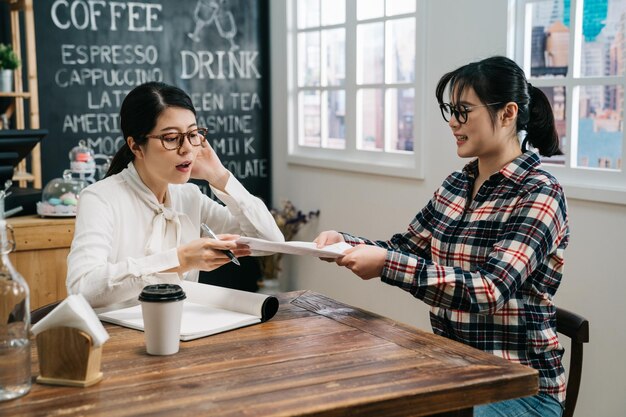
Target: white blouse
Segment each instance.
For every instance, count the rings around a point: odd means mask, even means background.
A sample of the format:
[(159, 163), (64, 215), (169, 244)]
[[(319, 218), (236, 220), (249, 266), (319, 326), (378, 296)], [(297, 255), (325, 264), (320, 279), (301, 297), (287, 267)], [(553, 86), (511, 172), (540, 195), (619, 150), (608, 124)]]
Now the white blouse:
[[(179, 283), (181, 278), (177, 273), (159, 272), (180, 266), (176, 248), (201, 236), (200, 223), (205, 222), (217, 234), (230, 233), (284, 242), (284, 238), (263, 202), (249, 193), (231, 173), (224, 192), (212, 188), (213, 193), (227, 206), (221, 205), (202, 193), (196, 184), (169, 184), (165, 204), (159, 203), (153, 193), (143, 184), (132, 162), (123, 171), (91, 185), (83, 190), (80, 196), (73, 240), (68, 258), (67, 290), (69, 294), (81, 293), (93, 307), (110, 309), (136, 303), (137, 297), (145, 285), (161, 283)], [(193, 270), (184, 274), (183, 280), (198, 281), (198, 270)]]

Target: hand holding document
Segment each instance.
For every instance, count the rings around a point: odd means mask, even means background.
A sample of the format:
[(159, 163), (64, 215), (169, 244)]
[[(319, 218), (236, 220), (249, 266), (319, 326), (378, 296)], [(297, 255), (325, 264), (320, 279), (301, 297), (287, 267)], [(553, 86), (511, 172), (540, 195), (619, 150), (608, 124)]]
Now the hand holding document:
[(248, 237), (241, 237), (235, 242), (248, 245), (251, 250), (297, 255), (307, 255), (325, 258), (337, 258), (343, 256), (343, 252), (353, 246), (343, 242), (341, 242), (326, 246), (322, 248), (318, 248), (315, 242), (292, 241), (284, 242), (274, 242), (256, 238)]

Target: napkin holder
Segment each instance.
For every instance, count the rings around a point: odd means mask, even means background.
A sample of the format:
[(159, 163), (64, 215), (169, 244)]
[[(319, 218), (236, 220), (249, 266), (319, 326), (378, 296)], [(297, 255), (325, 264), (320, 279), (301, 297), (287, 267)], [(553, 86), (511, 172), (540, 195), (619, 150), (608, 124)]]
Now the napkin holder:
[(100, 370), (101, 366), (102, 346), (94, 347), (92, 337), (85, 332), (75, 328), (67, 327), (55, 327), (40, 332), (36, 337), (37, 348), (39, 360), (40, 374), (37, 378), (38, 383), (44, 384), (86, 387), (96, 384), (104, 377)]

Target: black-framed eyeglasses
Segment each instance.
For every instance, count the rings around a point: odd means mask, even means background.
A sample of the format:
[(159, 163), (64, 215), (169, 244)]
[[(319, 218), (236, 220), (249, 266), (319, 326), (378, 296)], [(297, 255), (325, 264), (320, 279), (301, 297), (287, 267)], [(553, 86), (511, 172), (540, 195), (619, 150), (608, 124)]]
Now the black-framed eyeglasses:
[(186, 137), (192, 146), (201, 146), (206, 140), (208, 129), (206, 128), (197, 128), (184, 133), (168, 133), (161, 135), (145, 135), (146, 138), (160, 139), (163, 146), (166, 150), (179, 150), (183, 145)]
[(443, 103), (439, 105), (441, 112), (442, 116), (446, 122), (449, 122), (453, 115), (461, 125), (467, 122), (468, 114), (473, 108), (480, 107), (484, 107), (501, 104), (501, 102), (496, 102), (480, 105), (474, 105), (470, 106), (461, 104), (459, 105), (453, 105), (449, 103)]

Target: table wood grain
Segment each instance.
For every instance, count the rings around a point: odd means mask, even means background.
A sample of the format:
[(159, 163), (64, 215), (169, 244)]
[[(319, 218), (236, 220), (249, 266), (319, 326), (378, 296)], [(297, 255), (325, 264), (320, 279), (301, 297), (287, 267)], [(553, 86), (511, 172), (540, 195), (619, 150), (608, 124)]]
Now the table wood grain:
[[(88, 388), (57, 387), (34, 384), (30, 393), (19, 399), (0, 404), (0, 416), (96, 416), (385, 416), (471, 416), (473, 405), (537, 394), (538, 376), (536, 371), (452, 341), (342, 303), (310, 291), (279, 294), (280, 307), (276, 316), (268, 322), (188, 342), (181, 342), (180, 352), (171, 356), (152, 356), (145, 354), (142, 332), (106, 324), (111, 339), (104, 345), (102, 362), (103, 382)], [(38, 374), (37, 352), (33, 345), (33, 376)]]

